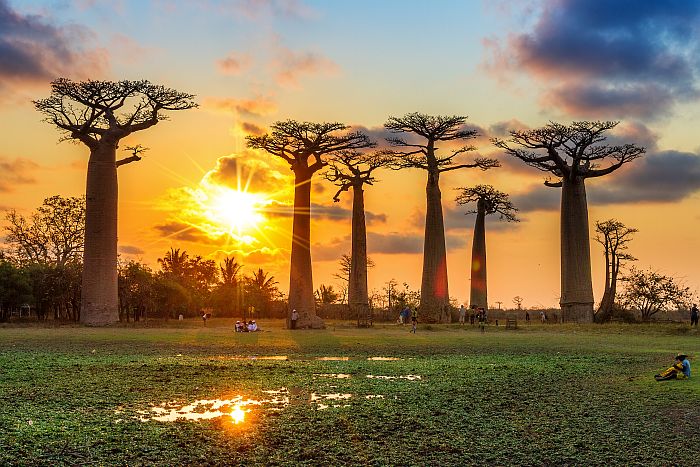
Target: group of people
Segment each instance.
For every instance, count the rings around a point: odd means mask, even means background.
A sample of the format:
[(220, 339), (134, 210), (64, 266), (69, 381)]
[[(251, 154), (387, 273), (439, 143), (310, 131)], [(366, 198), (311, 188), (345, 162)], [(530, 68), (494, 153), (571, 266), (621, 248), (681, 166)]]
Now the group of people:
[[(472, 305), (468, 311), (468, 315), (469, 323), (473, 326), (477, 321), (482, 326), (486, 323), (487, 317), (487, 313), (484, 307), (479, 307), (476, 305)], [(460, 305), (459, 312), (459, 323), (464, 325), (467, 317), (467, 310), (464, 305)]]
[(247, 322), (244, 319), (242, 322), (237, 320), (235, 324), (235, 332), (254, 332), (259, 330), (258, 326), (255, 320), (251, 320)]
[(409, 318), (410, 318), (412, 326), (411, 332), (414, 333), (416, 332), (417, 321), (417, 317), (418, 313), (416, 308), (411, 309), (407, 304), (402, 310), (399, 315), (399, 324), (404, 325), (408, 323)]

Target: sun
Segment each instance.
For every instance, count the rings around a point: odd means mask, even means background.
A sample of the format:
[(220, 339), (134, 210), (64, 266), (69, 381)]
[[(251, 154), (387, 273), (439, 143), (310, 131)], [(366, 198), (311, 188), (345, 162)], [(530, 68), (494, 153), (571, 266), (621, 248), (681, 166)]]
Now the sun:
[(259, 194), (236, 190), (225, 187), (210, 186), (205, 198), (202, 203), (203, 216), (221, 230), (227, 233), (239, 236), (258, 227), (265, 219), (262, 211), (267, 203), (265, 197)]
[(239, 424), (243, 422), (245, 418), (245, 411), (242, 410), (240, 406), (236, 405), (230, 414), (234, 424)]

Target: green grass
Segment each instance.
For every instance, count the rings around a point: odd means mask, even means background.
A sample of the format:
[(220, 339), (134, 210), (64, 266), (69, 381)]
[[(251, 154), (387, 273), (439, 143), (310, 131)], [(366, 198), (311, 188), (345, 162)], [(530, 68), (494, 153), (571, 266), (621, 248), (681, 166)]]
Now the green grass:
[[(408, 328), (390, 325), (361, 330), (342, 323), (331, 323), (327, 330), (290, 332), (281, 328), (279, 322), (262, 322), (264, 333), (233, 334), (231, 323), (213, 319), (205, 328), (200, 322), (171, 323), (160, 327), (118, 327), (103, 329), (72, 327), (0, 327), (0, 465), (118, 465), (337, 464), (405, 465), (526, 464), (668, 464), (697, 465), (700, 454), (696, 438), (700, 422), (700, 359), (695, 366), (696, 376), (692, 380), (656, 383), (652, 376), (669, 365), (677, 351), (700, 356), (699, 334), (683, 325), (532, 326), (512, 331), (491, 327), (483, 334), (475, 327), (443, 326), (419, 327), (417, 335), (408, 334)], [(231, 398), (238, 395), (257, 399), (269, 397), (262, 391), (287, 388), (291, 403), (277, 412), (266, 406), (250, 406), (244, 423), (235, 426), (228, 417), (200, 421), (140, 422), (141, 414), (166, 401), (180, 407), (199, 399)], [(312, 394), (353, 394), (347, 401), (320, 401), (333, 406), (322, 410), (310, 400)], [(231, 358), (252, 355), (287, 355), (288, 361)], [(420, 375), (421, 380), (370, 378), (366, 377)], [(319, 356), (348, 356), (348, 361), (316, 361)], [(367, 361), (371, 356), (400, 357), (395, 361)], [(340, 373), (351, 375), (342, 379), (314, 375)]]

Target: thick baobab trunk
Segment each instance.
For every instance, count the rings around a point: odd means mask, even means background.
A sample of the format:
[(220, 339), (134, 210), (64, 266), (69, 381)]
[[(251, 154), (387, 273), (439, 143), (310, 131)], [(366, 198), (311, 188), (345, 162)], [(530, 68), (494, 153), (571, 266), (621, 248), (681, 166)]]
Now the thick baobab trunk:
[(348, 303), (350, 308), (351, 314), (354, 318), (366, 317), (369, 312), (369, 305), (367, 279), (367, 258), (366, 227), (364, 205), (364, 193), (361, 185), (353, 185), (353, 197), (351, 262), (348, 289)]
[(477, 205), (477, 213), (474, 230), (473, 239), (471, 265), (471, 281), (470, 306), (482, 307), (487, 311), (487, 276), (486, 253), (485, 226), (485, 208), (483, 200), (478, 200)]
[(116, 160), (116, 143), (104, 141), (91, 152), (88, 167), (86, 187), (86, 204), (84, 264), (82, 283), (80, 323), (90, 325), (106, 325), (119, 321), (117, 265), (117, 220), (118, 190)]
[(562, 186), (561, 213), (561, 294), (560, 303), (563, 321), (592, 322), (593, 318), (593, 300), (587, 204), (584, 179), (570, 180), (564, 176)]
[(450, 323), (448, 283), (444, 226), (441, 199), (441, 193), (439, 187), (439, 173), (428, 172), (428, 179), (426, 187), (427, 205), (425, 227), (424, 250), (420, 310), (419, 319), (424, 322), (433, 323)]
[(289, 306), (289, 316), (295, 308), (299, 315), (296, 326), (298, 328), (324, 328), (323, 321), (316, 315), (313, 291), (313, 284), (310, 248), (310, 206), (311, 172), (301, 169), (295, 171), (295, 189), (290, 271)]

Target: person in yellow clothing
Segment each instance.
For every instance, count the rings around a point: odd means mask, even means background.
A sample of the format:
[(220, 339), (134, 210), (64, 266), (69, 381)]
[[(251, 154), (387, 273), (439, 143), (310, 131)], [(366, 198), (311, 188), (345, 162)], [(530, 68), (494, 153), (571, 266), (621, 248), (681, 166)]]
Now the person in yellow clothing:
[(688, 360), (688, 356), (683, 354), (678, 354), (675, 358), (675, 364), (663, 372), (654, 376), (657, 381), (664, 381), (674, 379), (683, 379), (690, 378), (691, 371), (690, 368), (690, 364)]

